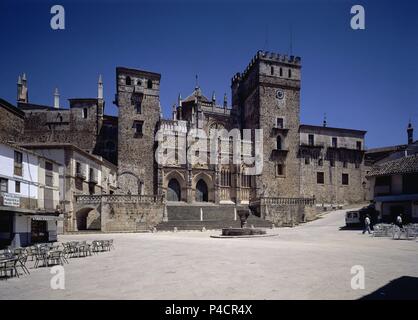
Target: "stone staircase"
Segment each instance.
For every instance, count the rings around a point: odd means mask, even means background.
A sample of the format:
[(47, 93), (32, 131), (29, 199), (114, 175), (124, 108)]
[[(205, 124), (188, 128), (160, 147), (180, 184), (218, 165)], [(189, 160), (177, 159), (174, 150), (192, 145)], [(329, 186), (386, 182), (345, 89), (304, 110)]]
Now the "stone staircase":
[[(194, 204), (177, 204), (175, 205), (167, 205), (167, 211), (168, 221), (160, 223), (156, 227), (157, 231), (173, 231), (175, 227), (178, 230), (202, 230), (203, 227), (209, 230), (213, 230), (231, 227), (240, 227), (240, 220), (238, 215), (235, 221), (234, 205)], [(255, 227), (268, 228), (272, 227), (272, 223), (253, 215), (250, 215), (247, 221), (247, 226), (249, 227), (253, 225)], [(243, 206), (237, 206), (237, 210), (249, 208)], [(201, 208), (203, 218), (201, 220)]]

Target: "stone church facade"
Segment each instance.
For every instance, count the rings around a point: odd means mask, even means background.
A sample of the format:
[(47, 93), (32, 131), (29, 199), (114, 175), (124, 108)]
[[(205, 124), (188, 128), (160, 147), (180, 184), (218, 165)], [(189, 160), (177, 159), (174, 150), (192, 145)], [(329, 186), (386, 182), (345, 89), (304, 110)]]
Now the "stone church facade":
[[(218, 104), (214, 93), (210, 99), (204, 95), (200, 87), (196, 86), (192, 93), (184, 99), (180, 95), (172, 110), (172, 120), (162, 119), (159, 94), (161, 76), (157, 73), (117, 67), (117, 104), (119, 111), (118, 162), (120, 177), (119, 186), (124, 192), (148, 194), (163, 194), (169, 202), (230, 204), (247, 205), (254, 199), (262, 197), (299, 198), (315, 198), (317, 203), (328, 204), (343, 204), (361, 202), (365, 199), (364, 137), (366, 132), (360, 130), (333, 128), (300, 124), (301, 58), (259, 51), (253, 58), (243, 73), (237, 73), (231, 80), (232, 106), (228, 105), (226, 96), (222, 104)], [(246, 175), (246, 163), (211, 163), (207, 161), (190, 161), (194, 157), (201, 157), (204, 152), (204, 159), (208, 159), (216, 153), (215, 157), (232, 156), (232, 150), (238, 145), (242, 154), (255, 155), (255, 146), (262, 143), (262, 171), (255, 175)], [(212, 129), (225, 130), (230, 134), (220, 138), (217, 150), (211, 149), (210, 142), (190, 132), (202, 130), (210, 138)], [(156, 162), (157, 149), (164, 140), (166, 144), (165, 154), (168, 161), (161, 163)], [(258, 142), (253, 133), (251, 138), (246, 140), (243, 136), (242, 129), (263, 129)], [(197, 151), (191, 146), (198, 141), (205, 146)], [(234, 140), (233, 129), (242, 133)]]
[[(163, 119), (160, 101), (160, 73), (121, 67), (116, 67), (116, 93), (114, 102), (118, 109), (118, 117), (106, 115), (102, 79), (99, 77), (97, 98), (69, 98), (69, 108), (60, 108), (59, 93), (55, 90), (53, 106), (40, 105), (29, 102), (26, 75), (19, 77), (17, 107), (0, 99), (1, 130), (0, 137), (20, 143), (60, 143), (73, 144), (82, 150), (107, 160), (117, 166), (117, 190), (106, 198), (106, 205), (94, 198), (104, 208), (112, 203), (116, 203), (105, 216), (112, 217), (130, 200), (133, 206), (128, 216), (123, 214), (118, 218), (101, 219), (104, 230), (125, 231), (127, 226), (140, 220), (137, 213), (153, 199), (158, 199), (158, 205), (149, 210), (155, 213), (153, 222), (167, 218), (167, 207), (179, 205), (192, 207), (199, 205), (252, 207), (257, 215), (278, 224), (286, 222), (306, 220), (306, 215), (314, 216), (315, 205), (332, 206), (363, 202), (366, 198), (366, 167), (364, 161), (365, 131), (328, 127), (325, 121), (321, 126), (300, 124), (301, 105), (300, 101), (302, 70), (301, 58), (260, 51), (252, 59), (243, 72), (235, 74), (231, 80), (232, 101), (229, 106), (226, 94), (219, 104), (214, 93), (209, 99), (198, 85), (184, 99), (180, 94), (177, 103), (173, 106), (171, 119)], [(75, 195), (81, 206), (88, 202), (88, 196)], [(120, 224), (107, 221), (119, 221), (125, 221)], [(290, 214), (291, 218), (282, 218)]]

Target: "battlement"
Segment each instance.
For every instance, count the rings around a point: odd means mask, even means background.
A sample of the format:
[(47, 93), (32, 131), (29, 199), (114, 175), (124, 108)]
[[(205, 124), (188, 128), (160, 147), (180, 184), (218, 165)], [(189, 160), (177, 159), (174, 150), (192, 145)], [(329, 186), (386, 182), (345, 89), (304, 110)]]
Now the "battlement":
[(231, 78), (232, 83), (239, 82), (247, 76), (249, 72), (256, 63), (260, 61), (269, 61), (288, 65), (298, 67), (301, 65), (301, 58), (297, 56), (290, 55), (290, 56), (272, 52), (260, 50), (253, 57), (248, 65), (245, 69), (243, 73), (237, 73)]

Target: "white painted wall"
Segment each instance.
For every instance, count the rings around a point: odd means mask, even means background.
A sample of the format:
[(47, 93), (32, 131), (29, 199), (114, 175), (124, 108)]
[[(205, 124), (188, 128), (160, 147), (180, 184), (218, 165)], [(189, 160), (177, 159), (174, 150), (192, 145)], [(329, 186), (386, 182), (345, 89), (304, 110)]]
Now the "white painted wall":
[[(38, 168), (39, 162), (38, 157), (27, 152), (17, 150), (22, 153), (23, 176), (14, 176), (14, 151), (15, 149), (7, 145), (0, 144), (0, 177), (3, 178), (8, 179), (8, 193), (15, 194), (18, 196), (28, 198), (38, 199)], [(21, 185), (20, 184), (21, 193), (16, 193), (15, 186), (15, 181), (20, 181)]]

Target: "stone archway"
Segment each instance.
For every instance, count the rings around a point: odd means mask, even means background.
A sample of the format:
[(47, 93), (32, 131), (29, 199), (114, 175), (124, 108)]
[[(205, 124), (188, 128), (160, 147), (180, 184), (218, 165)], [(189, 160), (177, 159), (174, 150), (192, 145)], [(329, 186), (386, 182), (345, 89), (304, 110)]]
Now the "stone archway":
[(208, 202), (209, 196), (208, 187), (207, 185), (203, 179), (201, 179), (196, 183), (195, 200), (197, 202)]
[(193, 195), (193, 201), (200, 202), (215, 202), (215, 192), (214, 188), (213, 177), (205, 172), (201, 172), (193, 177), (193, 192), (192, 197)]
[(176, 170), (171, 170), (167, 172), (166, 171), (163, 180), (163, 191), (166, 196), (167, 201), (171, 201), (175, 202), (182, 201), (187, 201), (187, 188), (184, 173), (180, 172)]
[(173, 178), (169, 181), (167, 188), (167, 201), (174, 201), (176, 202), (181, 201), (181, 188), (180, 184), (177, 179)]
[(76, 226), (78, 231), (85, 230), (100, 230), (101, 228), (101, 221), (100, 214), (97, 210), (93, 208), (87, 207), (88, 208), (83, 208), (77, 211), (76, 214)]
[(126, 194), (139, 195), (144, 195), (144, 184), (142, 180), (139, 176), (134, 173), (130, 171), (125, 171), (118, 174), (118, 184), (119, 188), (122, 192)]

